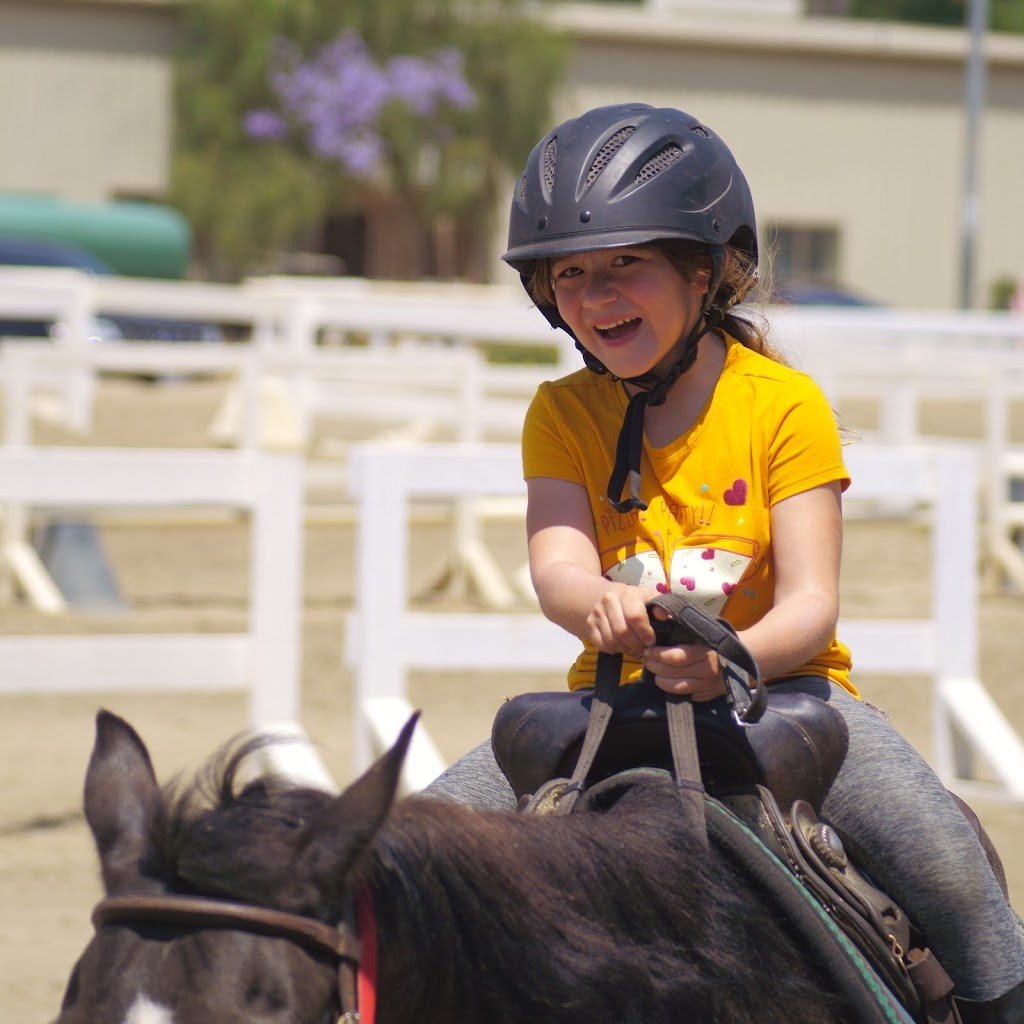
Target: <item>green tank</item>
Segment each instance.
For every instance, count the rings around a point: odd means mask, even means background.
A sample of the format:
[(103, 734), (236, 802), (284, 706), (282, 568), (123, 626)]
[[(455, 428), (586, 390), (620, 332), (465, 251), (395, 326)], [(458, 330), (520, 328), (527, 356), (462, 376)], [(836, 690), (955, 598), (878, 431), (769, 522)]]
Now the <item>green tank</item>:
[(52, 197), (0, 193), (0, 238), (9, 237), (40, 239), (73, 244), (87, 250), (110, 266), (117, 275), (177, 279), (184, 276), (191, 256), (192, 234), (189, 223), (179, 211), (164, 205), (135, 201), (114, 201), (94, 204), (70, 202)]

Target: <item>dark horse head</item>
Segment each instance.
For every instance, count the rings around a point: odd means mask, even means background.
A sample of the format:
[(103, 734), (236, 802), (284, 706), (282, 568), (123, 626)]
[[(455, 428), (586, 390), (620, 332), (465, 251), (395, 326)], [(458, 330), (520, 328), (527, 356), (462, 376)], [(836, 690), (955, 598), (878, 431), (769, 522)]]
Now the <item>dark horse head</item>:
[[(822, 981), (814, 950), (800, 949), (784, 922), (760, 909), (723, 857), (701, 850), (672, 785), (658, 780), (625, 789), (604, 811), (551, 818), (484, 812), (421, 796), (395, 802), (396, 786), (414, 722), (408, 724), (396, 745), (340, 796), (257, 781), (243, 785), (240, 767), (252, 744), (228, 746), (196, 782), (160, 790), (144, 743), (128, 724), (102, 711), (85, 785), (85, 812), (98, 849), (107, 899), (96, 916), (97, 931), (72, 972), (57, 1024), (335, 1024), (339, 1014), (338, 957), (320, 941), (305, 941), (300, 929), (252, 926), (243, 919), (141, 913), (137, 906), (162, 905), (168, 895), (223, 901), (229, 906), (270, 908), (279, 918), (329, 932), (346, 917), (353, 893), (372, 904), (376, 940), (363, 936), (363, 956), (376, 959), (376, 1018), (379, 1024), (510, 1024), (528, 1020), (556, 1024), (580, 1024), (598, 1019), (630, 1024), (681, 1022), (823, 1024), (858, 1019)], [(126, 902), (137, 908), (131, 914), (102, 911)]]

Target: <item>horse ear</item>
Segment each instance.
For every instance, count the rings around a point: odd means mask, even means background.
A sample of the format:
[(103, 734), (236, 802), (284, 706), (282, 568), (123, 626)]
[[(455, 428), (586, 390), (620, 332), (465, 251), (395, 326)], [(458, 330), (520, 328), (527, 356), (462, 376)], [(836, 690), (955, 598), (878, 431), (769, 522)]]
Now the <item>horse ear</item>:
[(98, 851), (106, 892), (112, 894), (138, 888), (143, 884), (140, 863), (148, 848), (149, 831), (159, 801), (159, 790), (147, 748), (136, 732), (126, 721), (102, 709), (96, 717), (96, 737), (86, 774), (84, 797), (84, 811)]
[(308, 871), (324, 899), (340, 898), (347, 888), (345, 878), (362, 853), (366, 850), (386, 818), (394, 802), (404, 762), (419, 715), (417, 711), (406, 723), (393, 746), (362, 775), (335, 799), (325, 814), (310, 825), (300, 860), (301, 869)]

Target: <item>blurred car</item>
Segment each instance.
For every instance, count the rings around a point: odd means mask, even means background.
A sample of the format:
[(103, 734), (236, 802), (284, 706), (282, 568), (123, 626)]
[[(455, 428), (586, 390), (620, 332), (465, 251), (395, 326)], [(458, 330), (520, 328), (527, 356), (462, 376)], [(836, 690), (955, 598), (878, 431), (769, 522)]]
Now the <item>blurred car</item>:
[(882, 303), (872, 300), (838, 285), (815, 281), (792, 280), (778, 283), (773, 292), (772, 302), (783, 304), (860, 307), (881, 307)]
[[(159, 341), (221, 341), (223, 334), (217, 325), (173, 318), (101, 314), (92, 326), (92, 332), (99, 341), (130, 340)], [(115, 276), (111, 267), (92, 253), (74, 244), (43, 239), (15, 237), (0, 237), (0, 266), (70, 268), (101, 276)], [(19, 337), (59, 337), (60, 325), (45, 321), (13, 320), (0, 318), (0, 336)]]

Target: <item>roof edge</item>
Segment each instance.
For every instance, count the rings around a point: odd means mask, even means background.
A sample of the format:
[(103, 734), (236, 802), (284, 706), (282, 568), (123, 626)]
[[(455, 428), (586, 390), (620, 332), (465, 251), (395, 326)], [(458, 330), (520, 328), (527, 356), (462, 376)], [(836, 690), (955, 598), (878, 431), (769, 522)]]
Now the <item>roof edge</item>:
[[(824, 17), (772, 17), (724, 20), (684, 9), (669, 11), (634, 4), (569, 2), (539, 5), (537, 15), (552, 27), (588, 41), (628, 41), (667, 46), (690, 45), (705, 48), (740, 49), (790, 53), (963, 63), (970, 50), (970, 33), (964, 28)], [(992, 63), (1024, 66), (1024, 35), (988, 32), (985, 42), (986, 59)]]

